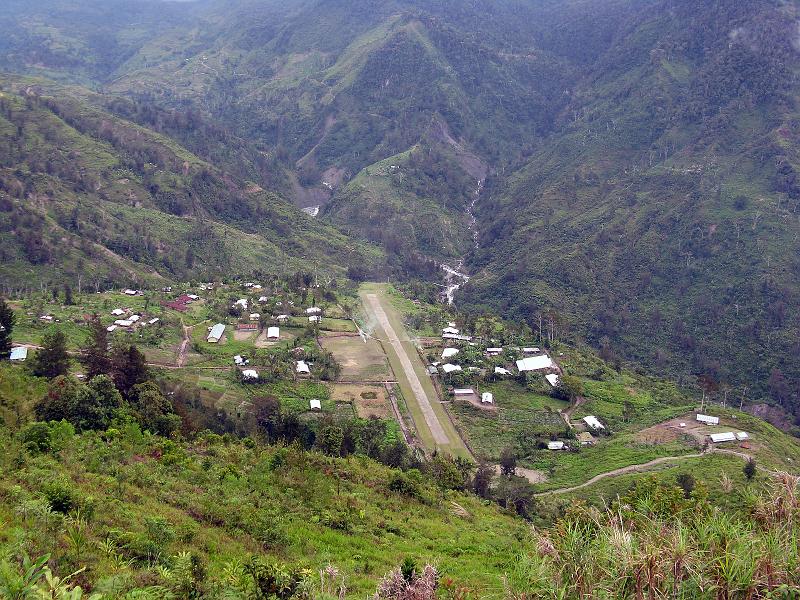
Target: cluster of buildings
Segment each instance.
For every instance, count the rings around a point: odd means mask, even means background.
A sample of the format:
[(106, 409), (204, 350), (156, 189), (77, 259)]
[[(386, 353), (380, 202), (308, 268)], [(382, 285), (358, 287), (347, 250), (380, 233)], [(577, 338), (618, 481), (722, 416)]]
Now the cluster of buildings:
[(160, 322), (160, 318), (156, 317), (149, 319), (144, 319), (141, 315), (134, 313), (128, 309), (116, 308), (111, 311), (112, 316), (117, 317), (113, 324), (105, 328), (109, 332), (113, 332), (119, 329), (131, 331), (136, 327), (143, 327), (156, 325)]
[[(749, 433), (742, 431), (729, 431), (727, 432), (717, 432), (708, 434), (712, 443), (741, 442), (747, 442), (750, 438)], [(709, 426), (718, 426), (720, 421), (719, 417), (698, 413), (695, 418), (698, 423)], [(681, 423), (680, 426), (685, 428), (685, 423)]]

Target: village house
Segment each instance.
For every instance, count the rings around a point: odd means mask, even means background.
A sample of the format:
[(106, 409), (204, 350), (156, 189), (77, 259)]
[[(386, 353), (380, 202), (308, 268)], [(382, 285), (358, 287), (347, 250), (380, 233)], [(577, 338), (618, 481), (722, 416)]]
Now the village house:
[(267, 335), (267, 339), (272, 340), (278, 340), (280, 337), (280, 332), (279, 327), (273, 326), (268, 328)]
[(483, 392), (481, 395), (481, 403), (486, 404), (492, 404), (494, 403), (493, 394), (490, 392)]
[(211, 327), (207, 338), (207, 343), (219, 343), (224, 333), (225, 329), (225, 325), (221, 323), (218, 323)]
[(311, 399), (309, 404), (311, 410), (321, 410), (321, 401), (318, 399)]
[(310, 375), (310, 369), (309, 364), (302, 360), (298, 360), (296, 364), (296, 373), (303, 375)]
[(242, 371), (242, 375), (243, 379), (248, 380), (256, 380), (260, 377), (259, 376), (256, 370), (249, 369), (247, 370)]
[(555, 365), (548, 355), (542, 355), (540, 356), (535, 356), (529, 357), (516, 361), (516, 365), (519, 372), (525, 372), (551, 369), (555, 367)]
[(558, 374), (554, 374), (550, 373), (552, 374), (546, 374), (545, 376), (545, 380), (553, 387), (557, 387), (559, 384), (560, 380)]
[(28, 349), (29, 348), (23, 346), (15, 347), (11, 349), (10, 357), (10, 361), (15, 362), (23, 362), (27, 359)]
[(595, 430), (604, 430), (605, 426), (594, 416), (587, 416), (582, 419), (589, 428)]
[(457, 355), (459, 352), (459, 350), (455, 348), (444, 348), (444, 349), (441, 356), (442, 359), (447, 359)]
[(259, 321), (261, 316), (260, 313), (251, 313), (249, 316), (250, 321)]
[(494, 368), (494, 372), (496, 375), (507, 376), (511, 375), (511, 373), (509, 370), (498, 366)]
[(453, 390), (453, 395), (457, 397), (462, 396), (473, 396), (475, 393), (473, 389), (469, 388), (457, 388)]
[(708, 425), (719, 425), (719, 418), (717, 417), (701, 414), (698, 413), (696, 416), (696, 420), (701, 423)]
[(547, 443), (547, 449), (553, 451), (563, 450), (565, 447), (565, 443), (562, 441), (551, 441)]
[(459, 334), (448, 333), (444, 333), (442, 336), (443, 339), (467, 342), (471, 342), (473, 337)]
[(458, 372), (462, 371), (462, 369), (460, 365), (456, 365), (449, 363), (442, 365), (442, 370), (446, 373), (444, 374), (449, 374), (453, 372)]
[(117, 308), (111, 311), (111, 313), (112, 316), (121, 316), (125, 314), (125, 312), (124, 310), (120, 308)]

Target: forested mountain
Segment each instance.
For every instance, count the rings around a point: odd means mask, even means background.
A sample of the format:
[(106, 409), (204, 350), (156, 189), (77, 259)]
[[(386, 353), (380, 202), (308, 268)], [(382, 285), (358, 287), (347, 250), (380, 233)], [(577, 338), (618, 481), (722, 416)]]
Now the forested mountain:
[[(312, 220), (278, 196), (195, 155), (171, 139), (78, 100), (55, 88), (39, 89), (35, 83), (6, 81), (0, 94), (0, 231), (4, 289), (68, 281), (89, 288), (114, 283), (159, 283), (181, 278), (223, 276), (257, 271), (279, 273), (294, 268), (342, 269), (355, 263), (367, 272), (382, 261), (378, 251), (360, 247), (328, 226)], [(188, 138), (191, 131), (204, 132), (204, 146), (214, 155), (214, 133), (203, 129), (203, 123), (185, 117), (180, 126)]]
[[(209, 0), (190, 2), (44, 0), (31, 9), (23, 2), (10, 2), (0, 21), (12, 34), (0, 42), (1, 68), (93, 87), (93, 108), (155, 132), (240, 182), (252, 181), (274, 205), (327, 205), (318, 217), (370, 245), (370, 257), (384, 250), (396, 275), (431, 277), (435, 261), (464, 259), (473, 278), (458, 300), (478, 312), (489, 309), (526, 320), (534, 328), (549, 321), (553, 335), (587, 339), (610, 357), (627, 358), (723, 394), (729, 389), (756, 401), (769, 397), (796, 412), (800, 391), (798, 298), (797, 137), (798, 7), (794, 0), (684, 2), (679, 0), (425, 0)], [(267, 218), (259, 226), (237, 216), (206, 210), (209, 217), (251, 234), (271, 229)], [(480, 246), (474, 250), (465, 212), (484, 173), (488, 178), (475, 208)], [(369, 259), (364, 273), (381, 262)], [(157, 205), (154, 195), (141, 208)]]
[(591, 62), (556, 122), (557, 132), (510, 178), (495, 178), (479, 209), (482, 224), (481, 247), (473, 259), (478, 273), (468, 291), (470, 301), (507, 309), (533, 322), (555, 320), (561, 335), (586, 335), (609, 355), (631, 358), (658, 369), (697, 376), (711, 390), (756, 398), (769, 396), (796, 412), (798, 379), (798, 233), (796, 169), (798, 37), (795, 4), (766, 2), (716, 2), (700, 7), (680, 2), (655, 2), (625, 16), (607, 48)]

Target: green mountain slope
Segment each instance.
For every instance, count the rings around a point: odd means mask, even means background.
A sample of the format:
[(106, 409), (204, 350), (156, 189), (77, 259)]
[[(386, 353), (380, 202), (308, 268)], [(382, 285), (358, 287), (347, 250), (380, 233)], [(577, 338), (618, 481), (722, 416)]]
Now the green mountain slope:
[(0, 134), (2, 151), (0, 200), (4, 286), (15, 287), (82, 278), (84, 286), (169, 280), (178, 277), (236, 274), (258, 270), (269, 272), (301, 268), (341, 269), (356, 263), (368, 271), (382, 262), (378, 251), (357, 245), (331, 228), (309, 218), (281, 198), (204, 161), (169, 138), (62, 94), (58, 99), (36, 94), (36, 86), (7, 83), (0, 99)]
[(468, 288), (469, 302), (501, 307), (533, 323), (547, 311), (558, 311), (563, 335), (586, 335), (607, 351), (686, 376), (699, 375), (712, 392), (733, 386), (753, 400), (770, 396), (795, 411), (799, 320), (797, 312), (798, 237), (795, 136), (798, 89), (794, 75), (798, 69), (794, 4), (718, 2), (702, 12), (673, 2), (656, 2), (627, 18), (623, 32), (599, 58), (573, 93), (573, 100), (561, 117), (562, 132), (549, 139), (524, 167), (505, 180), (495, 180), (488, 200), (479, 205), (483, 247), (473, 257), (477, 274)]

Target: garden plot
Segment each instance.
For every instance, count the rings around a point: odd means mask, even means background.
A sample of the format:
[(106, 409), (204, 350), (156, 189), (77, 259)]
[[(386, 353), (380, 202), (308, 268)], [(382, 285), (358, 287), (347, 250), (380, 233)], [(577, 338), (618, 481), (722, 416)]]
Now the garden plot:
[(333, 355), (342, 368), (340, 376), (340, 380), (357, 382), (382, 381), (393, 378), (386, 356), (381, 346), (377, 341), (370, 339), (365, 343), (360, 336), (336, 336), (326, 335), (320, 338), (321, 345)]

